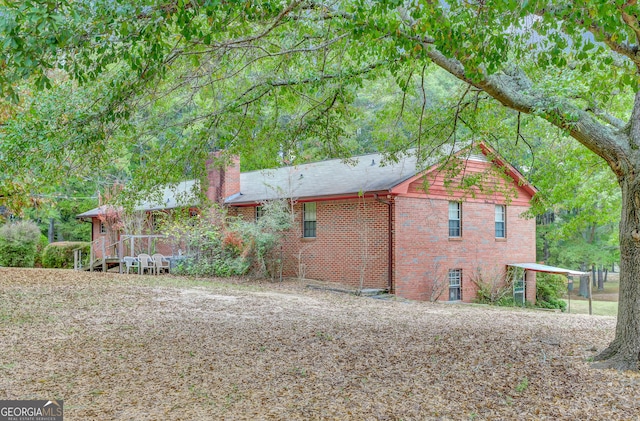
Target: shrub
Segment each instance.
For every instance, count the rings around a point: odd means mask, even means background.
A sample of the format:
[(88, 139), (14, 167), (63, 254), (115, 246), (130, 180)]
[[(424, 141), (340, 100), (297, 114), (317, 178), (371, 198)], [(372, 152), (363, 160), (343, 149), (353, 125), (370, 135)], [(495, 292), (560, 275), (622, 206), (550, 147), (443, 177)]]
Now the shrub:
[(560, 309), (565, 312), (566, 306), (566, 302), (560, 299), (566, 291), (566, 279), (563, 275), (558, 275), (542, 273), (538, 273), (536, 279), (537, 288), (536, 289), (536, 306), (541, 308)]
[(90, 243), (86, 242), (58, 242), (50, 244), (44, 249), (42, 259), (43, 267), (48, 268), (73, 268), (74, 262), (74, 250), (80, 248), (82, 249), (83, 261), (83, 265), (88, 264), (90, 249)]
[(187, 256), (177, 264), (174, 273), (196, 276), (214, 276), (223, 277), (244, 275), (251, 272), (258, 276), (269, 275), (268, 267), (275, 267), (270, 256), (280, 241), (282, 232), (291, 226), (291, 219), (285, 202), (275, 201), (263, 204), (264, 213), (258, 221), (246, 221), (239, 218), (230, 218), (225, 215), (223, 210), (214, 208), (211, 214), (206, 217), (195, 216), (186, 220), (177, 220), (164, 226), (164, 233), (176, 241), (176, 248), (186, 248)]
[(506, 280), (504, 275), (500, 274), (484, 274), (479, 268), (471, 277), (471, 281), (475, 284), (477, 288), (474, 302), (484, 304), (507, 306), (513, 305), (512, 287)]
[(35, 261), (34, 263), (35, 267), (43, 267), (42, 262), (42, 257), (44, 250), (49, 243), (48, 240), (47, 236), (43, 235), (41, 235), (36, 248), (36, 254)]
[(514, 299), (513, 295), (505, 295), (496, 301), (494, 304), (498, 306), (509, 307), (515, 307), (516, 305), (515, 299)]
[(31, 221), (19, 221), (21, 222), (3, 225), (0, 229), (0, 266), (17, 267), (33, 267), (35, 263), (38, 243), (41, 237), (41, 233), (37, 225)]

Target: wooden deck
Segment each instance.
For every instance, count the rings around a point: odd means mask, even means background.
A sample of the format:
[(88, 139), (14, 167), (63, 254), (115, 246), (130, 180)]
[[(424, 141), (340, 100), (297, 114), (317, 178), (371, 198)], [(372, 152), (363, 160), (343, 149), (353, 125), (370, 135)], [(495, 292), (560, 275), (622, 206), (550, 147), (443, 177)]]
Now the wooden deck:
[(74, 269), (85, 271), (101, 271), (105, 272), (115, 267), (119, 267), (119, 272), (123, 273), (125, 268), (124, 257), (135, 257), (136, 242), (146, 241), (147, 245), (145, 251), (151, 254), (151, 240), (156, 239), (163, 239), (168, 237), (161, 235), (137, 235), (123, 234), (116, 243), (110, 244), (106, 244), (105, 237), (91, 242), (90, 249), (89, 262), (85, 267), (82, 262), (83, 258), (81, 249), (74, 250)]
[[(99, 258), (95, 260), (92, 265), (88, 265), (85, 267), (78, 269), (85, 271), (107, 271), (112, 268), (121, 266), (122, 264), (120, 259), (116, 257), (109, 257), (105, 259)], [(122, 272), (122, 269), (119, 270)]]

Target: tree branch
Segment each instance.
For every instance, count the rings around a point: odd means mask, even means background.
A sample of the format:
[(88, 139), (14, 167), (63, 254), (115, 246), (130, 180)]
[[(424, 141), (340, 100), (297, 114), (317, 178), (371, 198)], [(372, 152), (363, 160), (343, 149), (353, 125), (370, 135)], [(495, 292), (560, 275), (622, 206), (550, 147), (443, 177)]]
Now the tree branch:
[[(570, 20), (564, 24), (572, 22), (586, 28), (586, 30), (590, 32), (598, 38), (601, 38), (603, 43), (613, 51), (628, 58), (640, 68), (640, 62), (639, 49), (637, 44), (632, 44), (625, 42), (620, 42), (616, 41), (617, 35), (604, 30), (604, 28), (597, 23), (591, 23), (587, 28), (582, 20), (572, 21)], [(640, 41), (640, 28), (638, 28), (638, 23), (637, 18), (626, 13), (624, 9), (636, 3), (636, 0), (631, 0), (618, 8), (622, 14), (623, 20), (636, 34), (637, 41)], [(568, 7), (574, 7), (569, 5), (562, 6), (552, 6), (550, 11), (549, 8), (539, 10), (534, 14), (541, 16), (548, 12), (552, 11), (556, 13), (563, 11)], [(627, 14), (627, 18), (623, 17)]]
[(615, 36), (612, 34), (605, 31), (597, 25), (593, 24), (587, 29), (594, 35), (602, 37), (604, 44), (608, 46), (613, 51), (628, 58), (638, 66), (640, 65), (640, 58), (638, 55), (639, 50), (638, 45), (625, 43), (620, 43), (615, 41)]
[(613, 126), (619, 130), (623, 130), (627, 125), (624, 121), (614, 116), (599, 108), (597, 105), (594, 104), (587, 107), (585, 111), (589, 111), (607, 123)]
[[(628, 124), (630, 132), (630, 139), (640, 139), (640, 91), (635, 93), (635, 97), (634, 104), (629, 122)], [(636, 145), (634, 146), (639, 147), (640, 145)]]
[(223, 44), (229, 46), (235, 44), (242, 44), (249, 43), (258, 39), (263, 38), (271, 32), (283, 22), (285, 17), (302, 2), (299, 0), (295, 0), (290, 3), (286, 8), (282, 10), (274, 20), (269, 27), (268, 27), (262, 32), (258, 34), (248, 37), (236, 40), (229, 42)]
[(256, 45), (245, 45), (239, 41), (237, 42), (234, 41), (226, 43), (221, 43), (214, 45), (214, 48), (200, 51), (181, 51), (181, 55), (202, 55), (215, 52), (223, 48), (226, 49), (238, 49), (255, 48), (265, 53), (257, 59), (268, 57), (275, 57), (285, 55), (300, 53), (306, 53), (318, 51), (324, 49), (341, 40), (347, 37), (350, 33), (344, 33), (334, 38), (327, 40), (321, 44), (305, 48), (296, 48), (274, 52), (270, 52), (262, 46)]
[(344, 73), (324, 74), (317, 77), (301, 79), (277, 80), (266, 82), (266, 84), (276, 87), (307, 84), (327, 80), (339, 78), (348, 78), (367, 73), (377, 68), (399, 60), (399, 58), (390, 62), (388, 61), (380, 61), (372, 63), (362, 68), (353, 71), (349, 73)]
[(627, 13), (625, 9), (635, 5), (638, 2), (635, 0), (630, 0), (620, 7), (621, 15), (622, 13), (622, 18), (626, 25), (631, 28), (634, 32), (636, 36), (636, 41), (640, 42), (640, 27), (637, 16), (632, 14)]
[(424, 45), (428, 57), (437, 65), (463, 81), (481, 89), (504, 105), (517, 111), (538, 116), (546, 120), (557, 127), (567, 131), (577, 140), (589, 149), (607, 161), (614, 171), (619, 172), (619, 161), (624, 160), (625, 152), (629, 147), (627, 137), (611, 128), (595, 120), (590, 114), (570, 103), (559, 98), (553, 98), (536, 91), (531, 81), (523, 71), (516, 67), (511, 68), (502, 72), (484, 77), (476, 75), (472, 78), (463, 65), (459, 60), (446, 57), (432, 45)]

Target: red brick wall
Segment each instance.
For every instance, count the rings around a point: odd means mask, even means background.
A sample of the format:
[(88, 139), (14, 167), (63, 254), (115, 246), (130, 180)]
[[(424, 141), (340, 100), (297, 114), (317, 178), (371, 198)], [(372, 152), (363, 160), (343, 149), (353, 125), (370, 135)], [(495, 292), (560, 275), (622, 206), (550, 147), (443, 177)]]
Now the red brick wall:
[[(395, 235), (395, 278), (396, 294), (407, 298), (419, 300), (430, 300), (433, 290), (438, 291), (438, 282), (442, 287), (441, 300), (448, 300), (448, 270), (453, 269), (462, 269), (462, 301), (472, 302), (476, 294), (476, 287), (471, 278), (481, 274), (486, 279), (503, 279), (506, 263), (535, 262), (535, 219), (524, 219), (521, 215), (529, 207), (508, 205), (506, 222), (507, 230), (506, 239), (496, 239), (494, 221), (495, 203), (485, 203), (479, 200), (462, 202), (462, 238), (448, 238), (448, 200), (429, 198), (397, 197), (395, 207), (396, 228)], [(535, 302), (535, 274), (531, 274), (528, 278), (527, 298)]]
[[(441, 300), (449, 300), (448, 275), (450, 269), (462, 269), (462, 300), (466, 302), (474, 301), (477, 287), (471, 280), (480, 276), (486, 281), (494, 280), (503, 281), (507, 263), (535, 262), (535, 220), (520, 217), (529, 207), (530, 193), (488, 162), (481, 159), (470, 159), (465, 163), (461, 173), (454, 177), (452, 187), (463, 177), (478, 177), (479, 184), (464, 191), (448, 188), (445, 184), (446, 173), (437, 169), (430, 171), (425, 177), (409, 182), (393, 190), (400, 194), (396, 199), (395, 216), (394, 279), (397, 294), (412, 299), (427, 300), (437, 297)], [(450, 200), (462, 201), (462, 238), (448, 238), (448, 204)], [(495, 239), (495, 204), (507, 205), (506, 239)], [(527, 273), (527, 299), (535, 302), (535, 273)]]
[(207, 169), (207, 178), (208, 182), (207, 191), (207, 198), (214, 203), (222, 203), (228, 197), (236, 193), (240, 192), (240, 162), (239, 157), (235, 156), (231, 157), (231, 164), (225, 168), (220, 168), (214, 160), (220, 156), (222, 152), (214, 152), (211, 157), (206, 163)]
[[(475, 298), (476, 288), (471, 277), (481, 275), (487, 280), (494, 279), (503, 280), (507, 263), (535, 262), (535, 220), (520, 217), (529, 206), (507, 205), (507, 239), (496, 239), (494, 221), (495, 203), (487, 203), (479, 199), (462, 203), (462, 238), (448, 239), (448, 200), (430, 198), (423, 194), (423, 197), (397, 197), (393, 204), (394, 232), (394, 292), (401, 297), (419, 300), (430, 300), (435, 280), (443, 285), (439, 300), (448, 300), (448, 269), (462, 269), (462, 301), (469, 302)], [(368, 199), (364, 205), (357, 200), (317, 202), (317, 236), (314, 240), (301, 238), (301, 204), (295, 204), (296, 224), (284, 240), (285, 276), (298, 277), (300, 270), (298, 263), (301, 255), (305, 278), (324, 280), (359, 286), (363, 251), (367, 254), (364, 283), (364, 288), (386, 288), (388, 276), (388, 205)], [(535, 273), (527, 273), (527, 300), (535, 302)], [(255, 218), (255, 207), (237, 208), (238, 214), (249, 220)]]
[[(285, 276), (298, 277), (303, 270), (305, 278), (332, 281), (356, 287), (360, 286), (361, 274), (364, 270), (363, 288), (388, 288), (388, 206), (373, 199), (368, 199), (361, 199), (326, 201), (317, 201), (317, 211), (316, 238), (302, 238), (302, 204), (298, 203), (294, 207), (296, 217), (294, 226), (288, 233), (283, 243), (284, 258), (285, 264), (283, 272)], [(255, 207), (238, 208), (238, 213), (246, 219), (254, 218)]]

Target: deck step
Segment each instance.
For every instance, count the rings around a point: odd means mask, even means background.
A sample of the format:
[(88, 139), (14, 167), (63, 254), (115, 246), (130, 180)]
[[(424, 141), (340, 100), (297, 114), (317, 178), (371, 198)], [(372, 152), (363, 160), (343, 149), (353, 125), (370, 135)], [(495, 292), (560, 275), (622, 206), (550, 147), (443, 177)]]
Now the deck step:
[[(103, 271), (103, 259), (99, 259), (94, 260), (93, 265), (88, 265), (87, 267), (83, 267), (82, 270), (86, 271), (90, 271), (92, 266), (94, 271)], [(106, 269), (107, 271), (112, 268), (119, 266), (121, 263), (118, 258), (106, 258)]]

